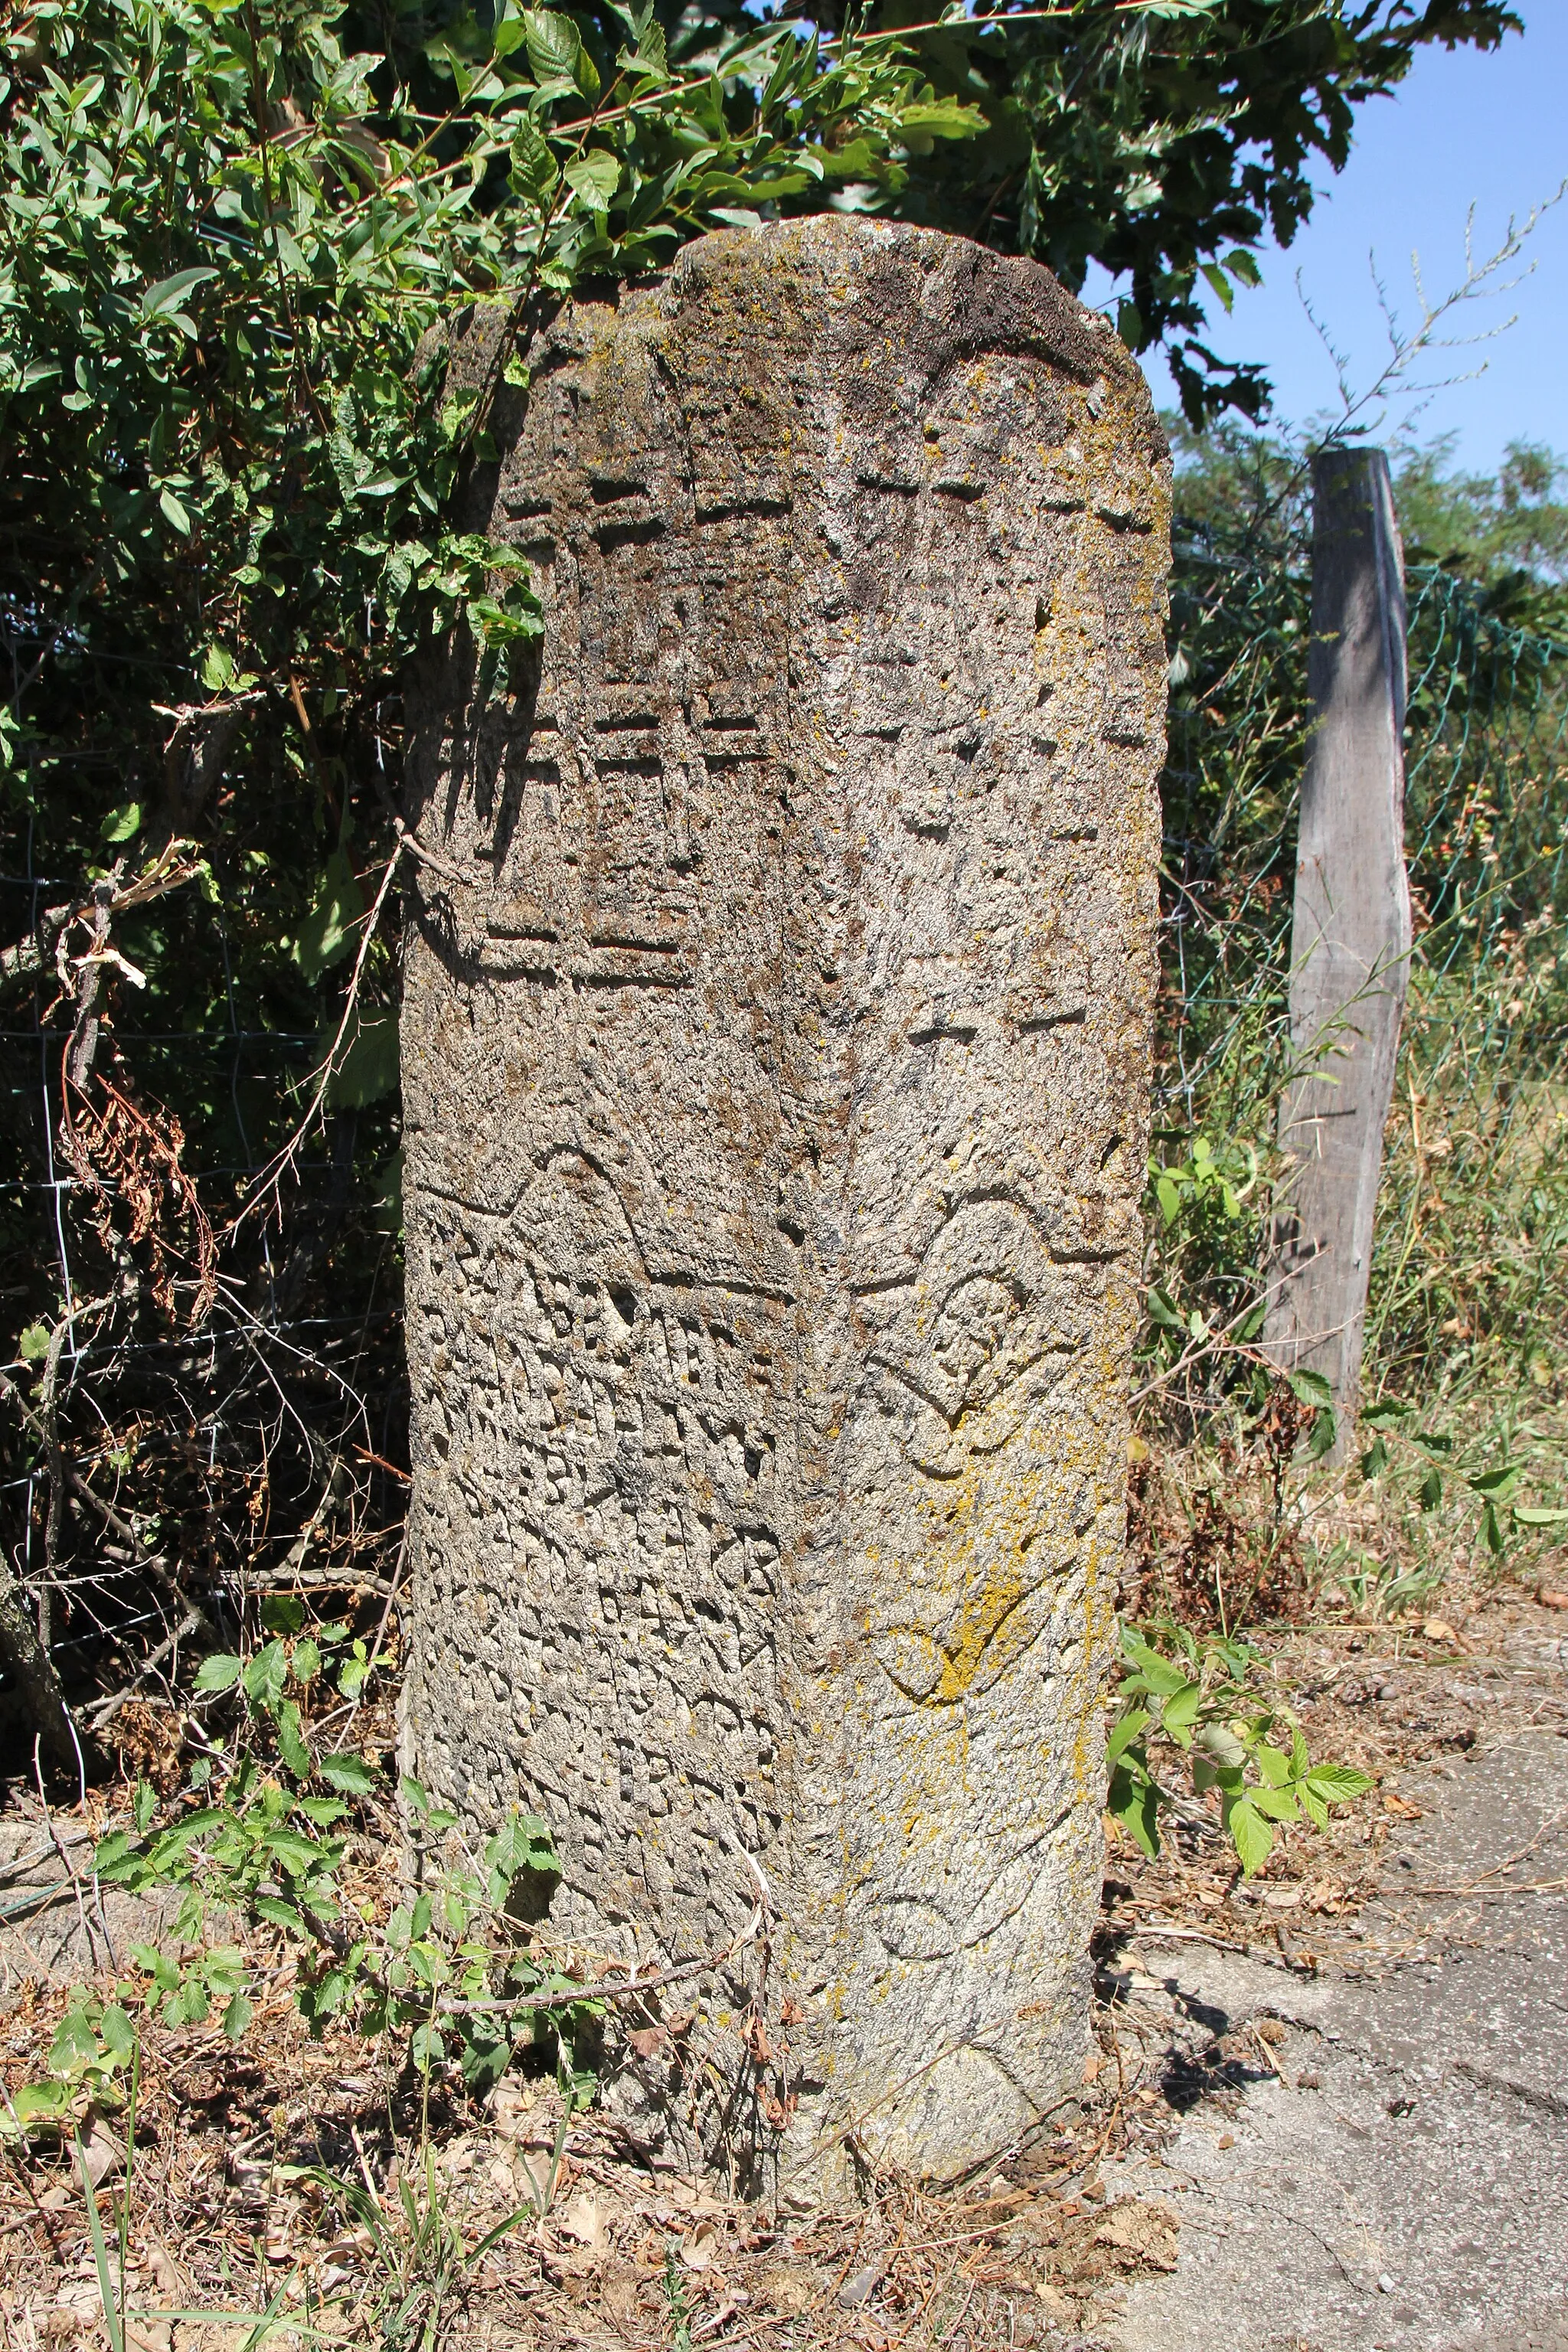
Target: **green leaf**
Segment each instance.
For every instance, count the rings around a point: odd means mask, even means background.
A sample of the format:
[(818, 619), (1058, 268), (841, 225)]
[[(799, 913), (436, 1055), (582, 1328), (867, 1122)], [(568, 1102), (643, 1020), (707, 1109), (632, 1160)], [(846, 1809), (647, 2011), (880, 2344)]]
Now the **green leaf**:
[(1148, 1710), (1141, 1707), (1134, 1707), (1122, 1714), (1112, 1728), (1107, 1742), (1106, 1765), (1108, 1772), (1113, 1769), (1125, 1750), (1132, 1745), (1148, 1727), (1152, 1719)]
[(1234, 310), (1235, 290), (1223, 267), (1217, 264), (1205, 262), (1200, 265), (1201, 274), (1216, 295), (1227, 315)]
[(1250, 1877), (1266, 1863), (1275, 1842), (1276, 1831), (1249, 1797), (1231, 1803), (1226, 1812), (1226, 1824), (1246, 1876)]
[(99, 2055), (99, 2043), (93, 2022), (84, 2004), (68, 2010), (57, 2025), (51, 2040), (47, 2062), (51, 2071), (76, 2082)]
[(1310, 1369), (1299, 1368), (1290, 1370), (1287, 1375), (1289, 1387), (1300, 1402), (1325, 1410), (1332, 1410), (1334, 1400), (1331, 1384), (1325, 1376)]
[(241, 1679), (246, 1695), (255, 1705), (268, 1712), (274, 1711), (281, 1699), (287, 1680), (287, 1662), (281, 1640), (275, 1639), (264, 1645), (243, 1669)]
[(279, 262), (286, 276), (291, 278), (302, 278), (310, 276), (310, 266), (297, 240), (279, 219), (274, 218), (270, 224)]
[(493, 2088), (504, 2074), (513, 2051), (510, 2038), (478, 2018), (465, 2021), (461, 2030), (460, 2062), (465, 2081), (470, 2095), (478, 2096)]
[(1128, 1832), (1140, 1850), (1151, 1860), (1157, 1858), (1161, 1847), (1158, 1827), (1159, 1790), (1150, 1773), (1123, 1759), (1111, 1774), (1107, 1808)]
[(141, 829), (143, 813), (140, 802), (131, 801), (111, 811), (104, 819), (100, 828), (100, 836), (110, 845), (118, 845), (132, 838)]
[(297, 1633), (304, 1623), (304, 1605), (302, 1600), (296, 1594), (273, 1594), (264, 1597), (260, 1606), (260, 1618), (263, 1627), (270, 1633), (287, 1635)]
[(310, 1755), (302, 1736), (300, 1712), (297, 1704), (289, 1699), (279, 1709), (278, 1728), (279, 1753), (289, 1770), (300, 1779), (307, 1779), (312, 1770)]
[[(338, 1688), (343, 1697), (351, 1700), (358, 1696), (369, 1674), (368, 1660), (363, 1655), (355, 1654), (342, 1664), (338, 1674)], [(363, 1643), (355, 1643), (356, 1653), (363, 1651)]]
[(1320, 1460), (1331, 1450), (1337, 1437), (1337, 1417), (1331, 1410), (1322, 1410), (1316, 1414), (1309, 1435), (1308, 1454), (1310, 1459)]
[(244, 1991), (236, 1991), (227, 2001), (222, 2022), (223, 2032), (230, 2042), (237, 2043), (242, 2040), (250, 2024), (254, 2015), (254, 2004)]
[(1324, 1802), (1331, 1805), (1352, 1801), (1366, 1793), (1374, 1785), (1370, 1776), (1357, 1768), (1343, 1765), (1325, 1764), (1313, 1767), (1302, 1783)]
[(224, 1946), (208, 1952), (201, 1963), (204, 1979), (211, 1990), (226, 1995), (243, 1989), (247, 1968), (247, 1956), (236, 1946)]
[(173, 2026), (203, 2024), (210, 2013), (210, 2003), (206, 1990), (198, 1977), (193, 1974), (187, 1977), (183, 1984), (165, 2004), (163, 2013), (165, 2022)]
[(582, 47), (580, 34), (570, 19), (552, 10), (528, 10), (523, 13), (522, 21), (529, 60), (537, 79), (542, 83), (559, 77), (574, 81)]
[[(68, 2112), (71, 2096), (70, 2085), (58, 2080), (22, 2084), (12, 2095), (11, 2103), (18, 2121), (24, 2127), (37, 2123), (52, 2124)], [(5, 2119), (0, 2110), (0, 2125)]]
[(900, 110), (900, 121), (904, 130), (955, 140), (967, 139), (988, 130), (988, 117), (981, 107), (962, 103), (954, 96), (940, 100), (918, 101)]
[(1188, 1679), (1164, 1701), (1161, 1713), (1162, 1727), (1167, 1735), (1183, 1745), (1188, 1744), (1203, 1697), (1202, 1686)]
[(243, 1662), (238, 1656), (223, 1654), (208, 1655), (202, 1661), (195, 1678), (195, 1688), (197, 1693), (217, 1693), (229, 1689), (239, 1680), (243, 1668)]
[(1242, 1742), (1226, 1724), (1212, 1720), (1200, 1726), (1194, 1736), (1194, 1748), (1210, 1759), (1220, 1771), (1239, 1773), (1244, 1765), (1247, 1752)]
[(105, 2050), (117, 2064), (127, 2064), (134, 2053), (136, 2043), (136, 2030), (129, 2014), (118, 2002), (106, 2004), (100, 2023), (100, 2031)]
[(319, 1766), (320, 1774), (332, 1786), (346, 1795), (363, 1796), (372, 1794), (376, 1785), (375, 1775), (363, 1757), (345, 1751), (339, 1751), (321, 1757)]
[[(329, 1081), (326, 1100), (331, 1108), (364, 1108), (395, 1092), (400, 1083), (399, 1024), (395, 1014), (378, 1020), (354, 1023), (351, 1034)], [(331, 1045), (330, 1037), (323, 1041), (323, 1047)]]
[(1321, 1831), (1327, 1828), (1329, 1816), (1327, 1805), (1318, 1792), (1311, 1788), (1309, 1780), (1304, 1779), (1298, 1783), (1296, 1791), (1304, 1815)]
[(591, 210), (602, 213), (607, 209), (620, 184), (622, 166), (619, 157), (602, 150), (596, 150), (568, 162), (563, 175), (566, 183)]
[(666, 35), (658, 19), (651, 15), (637, 33), (636, 51), (629, 61), (630, 68), (639, 75), (652, 75), (661, 79), (668, 78), (669, 69)]
[(184, 269), (148, 287), (141, 297), (140, 314), (143, 322), (164, 317), (179, 310), (184, 299), (196, 287), (216, 278), (218, 272), (211, 267), (195, 267)]
[(345, 849), (334, 850), (327, 860), (308, 914), (292, 948), (294, 960), (304, 977), (312, 982), (351, 952), (365, 912), (363, 898)]
[(1511, 1507), (1511, 1516), (1515, 1522), (1525, 1527), (1540, 1528), (1568, 1523), (1568, 1509), (1517, 1505)]
[(1182, 1667), (1165, 1659), (1145, 1641), (1123, 1628), (1122, 1646), (1125, 1653), (1139, 1669), (1149, 1688), (1155, 1696), (1167, 1698), (1186, 1686), (1189, 1678)]
[(256, 1895), (251, 1899), (251, 1906), (257, 1916), (273, 1925), (288, 1929), (299, 1937), (309, 1940), (310, 1933), (307, 1924), (298, 1906), (272, 1896)]
[(165, 486), (159, 490), (159, 505), (165, 518), (181, 535), (188, 537), (192, 530), (191, 519), (187, 509), (179, 499)]
[(410, 2043), (410, 2054), (416, 2066), (423, 2073), (441, 2063), (446, 2056), (445, 2040), (440, 2031), (433, 2026), (424, 2025), (416, 2030)]
[(295, 1879), (307, 1876), (327, 1859), (331, 1850), (301, 1833), (280, 1827), (268, 1830), (261, 1843), (265, 1851), (275, 1859), (287, 1876)]
[(546, 207), (560, 181), (560, 170), (549, 147), (534, 123), (525, 117), (513, 135), (510, 147), (512, 176), (517, 191), (542, 209)]
[(559, 1878), (563, 1868), (548, 1825), (537, 1814), (517, 1813), (509, 1816), (487, 1843), (484, 1855), (488, 1867), (506, 1883), (524, 1871)]
[(170, 1958), (157, 1948), (142, 1944), (133, 1944), (131, 1948), (132, 1957), (138, 1966), (153, 1979), (154, 1987), (161, 1991), (169, 1991), (176, 1988), (179, 1981), (179, 1968)]
[(23, 1361), (38, 1363), (47, 1358), (52, 1339), (52, 1328), (46, 1323), (37, 1322), (23, 1330), (17, 1343), (18, 1355)]

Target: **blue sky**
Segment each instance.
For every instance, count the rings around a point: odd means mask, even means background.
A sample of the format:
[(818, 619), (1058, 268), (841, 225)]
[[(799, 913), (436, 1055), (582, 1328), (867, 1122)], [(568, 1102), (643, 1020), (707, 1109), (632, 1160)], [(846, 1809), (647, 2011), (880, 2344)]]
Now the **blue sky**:
[[(1275, 378), (1278, 415), (1298, 425), (1334, 405), (1334, 372), (1301, 308), (1295, 273), (1341, 349), (1349, 352), (1358, 389), (1377, 376), (1387, 344), (1367, 265), (1372, 250), (1402, 318), (1416, 316), (1409, 255), (1417, 250), (1429, 296), (1437, 297), (1463, 279), (1466, 213), (1475, 203), (1477, 255), (1489, 255), (1502, 239), (1510, 212), (1522, 217), (1568, 177), (1568, 0), (1514, 0), (1527, 28), (1492, 54), (1424, 52), (1397, 95), (1363, 110), (1352, 161), (1337, 179), (1324, 168), (1312, 219), (1289, 250), (1262, 255), (1264, 286), (1240, 292), (1228, 320), (1215, 303), (1208, 340), (1224, 357), (1263, 361)], [(1488, 364), (1483, 375), (1438, 393), (1415, 425), (1420, 437), (1454, 432), (1459, 464), (1490, 468), (1511, 438), (1542, 441), (1568, 457), (1568, 201), (1542, 220), (1510, 276), (1534, 261), (1534, 269), (1510, 295), (1464, 309), (1459, 333), (1519, 318), (1509, 332), (1473, 351), (1439, 356), (1424, 381)], [(1158, 363), (1148, 372), (1161, 404), (1175, 404), (1168, 376)]]

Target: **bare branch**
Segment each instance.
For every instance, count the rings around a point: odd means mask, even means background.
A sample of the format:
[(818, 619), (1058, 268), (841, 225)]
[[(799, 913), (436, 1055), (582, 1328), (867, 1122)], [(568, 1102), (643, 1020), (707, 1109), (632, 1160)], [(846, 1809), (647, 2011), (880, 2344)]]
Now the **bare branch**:
[[(132, 1522), (98, 1494), (79, 1471), (68, 1465), (66, 1475), (70, 1490), (131, 1546), (134, 1569), (151, 1577), (173, 1604), (193, 1618), (195, 1626), (210, 1644), (216, 1647), (220, 1638), (206, 1611), (186, 1592), (163, 1555), (147, 1552)], [(49, 1439), (46, 1425), (5, 1372), (0, 1371), (0, 1400), (12, 1403), (29, 1430), (47, 1446)]]
[[(93, 920), (99, 912), (100, 884), (88, 896), (39, 911), (33, 932), (0, 952), (0, 989), (56, 969), (69, 926), (79, 920)], [(130, 911), (165, 895), (194, 878), (200, 869), (199, 861), (186, 856), (195, 845), (182, 837), (169, 841), (142, 872), (127, 883), (110, 877), (112, 886), (108, 903), (109, 917)]]
[(0, 1554), (0, 1654), (29, 1725), (55, 1762), (66, 1764), (73, 1760), (74, 1751), (63, 1694), (53, 1662), (40, 1641), (26, 1591)]
[(1499, 299), (1523, 283), (1538, 265), (1532, 259), (1512, 278), (1500, 275), (1522, 255), (1527, 241), (1548, 214), (1568, 197), (1568, 178), (1550, 195), (1533, 207), (1522, 220), (1510, 215), (1502, 240), (1489, 257), (1478, 261), (1475, 252), (1473, 205), (1465, 222), (1465, 275), (1436, 302), (1427, 295), (1418, 253), (1411, 255), (1412, 279), (1420, 318), (1412, 330), (1404, 328), (1373, 253), (1368, 265), (1388, 341), (1389, 355), (1371, 384), (1359, 393), (1353, 389), (1351, 359), (1337, 346), (1296, 274), (1297, 293), (1309, 320), (1334, 366), (1340, 414), (1321, 442), (1331, 446), (1380, 432), (1395, 401), (1410, 403), (1398, 428), (1405, 437), (1436, 393), (1479, 376), (1490, 362), (1487, 360), (1422, 383), (1411, 380), (1423, 362), (1438, 354), (1474, 350), (1500, 337), (1515, 324), (1517, 314), (1466, 335), (1446, 331), (1464, 305)]
[(356, 1012), (370, 949), (377, 934), (381, 915), (409, 841), (401, 836), (384, 868), (374, 901), (366, 918), (338, 1026), (324, 1060), (315, 1075), (315, 1088), (305, 1114), (290, 1136), (257, 1179), (248, 1200), (224, 1229), (224, 1238), (230, 1238), (268, 1194), (275, 1197), (283, 1174), (291, 1168), (318, 1120)]

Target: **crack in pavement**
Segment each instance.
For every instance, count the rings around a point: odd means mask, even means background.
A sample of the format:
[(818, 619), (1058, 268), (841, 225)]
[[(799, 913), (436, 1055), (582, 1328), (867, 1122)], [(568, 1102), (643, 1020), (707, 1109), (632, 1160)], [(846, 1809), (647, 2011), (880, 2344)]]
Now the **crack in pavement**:
[[(1277, 2342), (1335, 2352), (1568, 2352), (1568, 2098), (1567, 1900), (1505, 1885), (1489, 1891), (1521, 1915), (1484, 1945), (1442, 1934), (1442, 1915), (1397, 1881), (1405, 1857), (1418, 1860), (1422, 1885), (1485, 1879), (1490, 1858), (1561, 1835), (1563, 1748), (1556, 1731), (1536, 1731), (1474, 1755), (1452, 1789), (1436, 1777), (1421, 1819), (1387, 1859), (1384, 1893), (1363, 1920), (1371, 1938), (1392, 1930), (1405, 1949), (1376, 1969), (1324, 1966), (1316, 1979), (1289, 1985), (1250, 1958), (1188, 1941), (1163, 1943), (1152, 1924), (1137, 1939), (1142, 1982), (1163, 1994), (1173, 2067), (1194, 2027), (1235, 2036), (1266, 2012), (1288, 2028), (1277, 2077), (1230, 2085), (1222, 2119), (1206, 2087), (1185, 2112), (1164, 2166), (1130, 2158), (1104, 2171), (1112, 2193), (1159, 2189), (1189, 2221), (1173, 2273), (1137, 2283), (1103, 2334), (1118, 2352), (1253, 2352)], [(1348, 2267), (1325, 2210), (1342, 2201), (1360, 2243)], [(1420, 1790), (1419, 1770), (1401, 1784)]]

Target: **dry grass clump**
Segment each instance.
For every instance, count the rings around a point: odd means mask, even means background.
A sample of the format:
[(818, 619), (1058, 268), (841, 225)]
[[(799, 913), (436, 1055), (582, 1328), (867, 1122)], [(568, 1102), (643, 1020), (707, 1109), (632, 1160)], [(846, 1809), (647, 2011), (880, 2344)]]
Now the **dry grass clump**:
[[(1100, 2163), (1143, 2140), (1163, 2100), (1133, 2043), (1122, 2051), (1112, 2006), (1100, 2016), (1106, 2055), (1039, 2139), (965, 2185), (940, 2191), (860, 2162), (857, 2193), (841, 2210), (801, 2211), (780, 2199), (734, 2200), (711, 2181), (634, 2158), (611, 2117), (573, 2110), (549, 2074), (509, 2076), (481, 2103), (445, 2082), (430, 2094), (345, 2035), (311, 2042), (280, 1982), (237, 2055), (215, 2028), (146, 2029), (132, 2154), (122, 2111), (77, 2118), (111, 2259), (121, 2200), (126, 2213), (126, 2352), (238, 2352), (271, 2312), (277, 2341), (530, 2347), (731, 2345), (996, 2347), (1049, 2340), (1086, 2324), (1116, 2284), (1175, 2263), (1176, 2223), (1158, 2200), (1105, 2200)], [(0, 2336), (6, 2347), (108, 2343), (77, 2147), (64, 2140), (7, 2147), (0, 2212), (9, 2251)], [(63, 1990), (32, 1984), (6, 2014), (0, 2060), (13, 2082), (36, 2062), (67, 2002)]]

